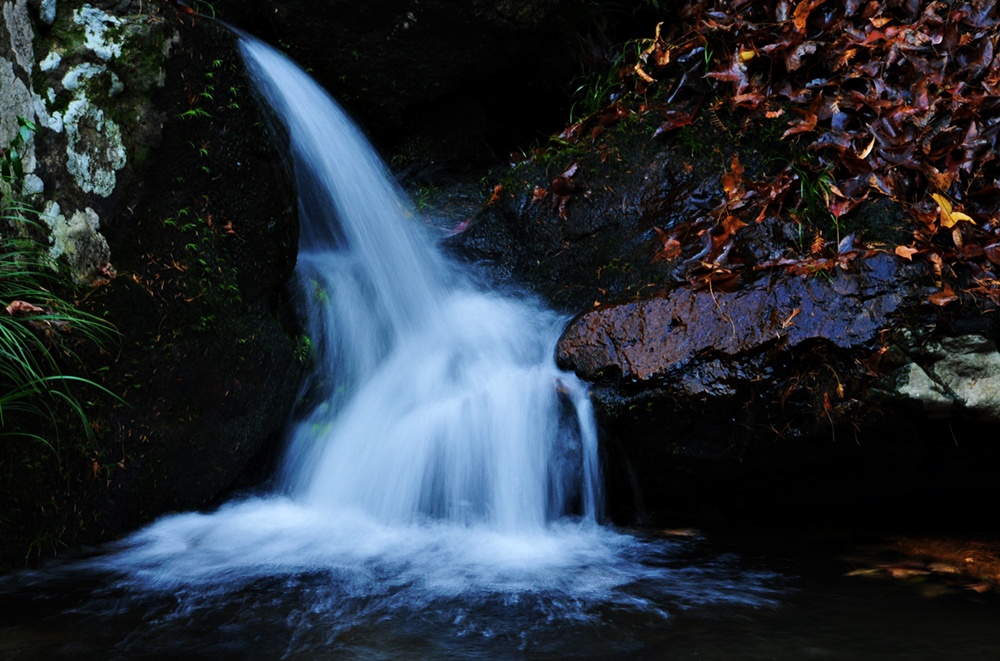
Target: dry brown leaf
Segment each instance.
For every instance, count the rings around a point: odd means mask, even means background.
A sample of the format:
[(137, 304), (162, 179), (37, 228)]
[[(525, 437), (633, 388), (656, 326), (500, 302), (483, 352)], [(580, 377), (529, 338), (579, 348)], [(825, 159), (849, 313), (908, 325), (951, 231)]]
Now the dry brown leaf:
[(820, 5), (825, 0), (802, 0), (795, 8), (793, 12), (793, 23), (796, 31), (801, 33), (805, 31), (809, 16), (813, 9)]
[(15, 300), (6, 306), (5, 310), (9, 315), (13, 316), (16, 314), (41, 314), (45, 313), (45, 309), (25, 301)]
[(865, 149), (858, 153), (858, 157), (863, 160), (868, 157), (872, 150), (877, 139), (873, 136), (869, 144)]
[(662, 244), (662, 248), (653, 256), (653, 261), (665, 260), (669, 261), (674, 259), (680, 255), (682, 250), (682, 245), (675, 237), (668, 236), (661, 228), (653, 226)]
[(919, 252), (917, 249), (907, 246), (899, 245), (895, 249), (895, 254), (900, 257), (912, 261), (912, 256)]
[(986, 257), (992, 264), (1000, 266), (1000, 243), (994, 243), (989, 245), (985, 246), (984, 251)]
[(821, 233), (817, 231), (810, 245), (810, 254), (816, 255), (820, 254), (823, 250), (825, 245), (825, 241)]
[(942, 307), (946, 306), (958, 300), (958, 297), (952, 288), (946, 284), (942, 289), (942, 291), (932, 294), (928, 299), (930, 303)]
[(500, 194), (503, 190), (503, 184), (497, 184), (494, 188), (492, 192), (491, 196), (486, 203), (486, 206), (489, 206), (495, 203), (499, 198)]

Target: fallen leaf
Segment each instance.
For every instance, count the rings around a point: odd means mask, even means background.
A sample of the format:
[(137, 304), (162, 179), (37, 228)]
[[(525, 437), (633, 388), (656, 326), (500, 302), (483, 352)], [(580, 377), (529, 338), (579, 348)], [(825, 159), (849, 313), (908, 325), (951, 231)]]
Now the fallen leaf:
[(487, 202), (486, 201), (486, 206), (489, 206), (495, 203), (499, 198), (500, 194), (503, 190), (503, 184), (497, 184), (494, 188), (492, 192), (491, 196)]
[(877, 139), (873, 137), (868, 145), (863, 151), (858, 153), (858, 157), (863, 160), (866, 159), (871, 152)]
[(825, 240), (820, 232), (817, 231), (810, 245), (810, 253), (813, 255), (818, 255), (823, 252), (825, 245)]
[(895, 249), (895, 254), (900, 257), (909, 260), (907, 261), (912, 261), (913, 255), (919, 252), (917, 249), (908, 246), (898, 245)]
[(45, 309), (27, 302), (19, 300), (15, 300), (6, 306), (6, 312), (13, 317), (16, 314), (41, 314), (45, 313)]
[(668, 235), (661, 228), (653, 226), (662, 244), (662, 248), (654, 256), (652, 261), (667, 260), (673, 260), (681, 254), (682, 248), (681, 243), (674, 237)]
[(966, 221), (975, 224), (974, 220), (964, 213), (954, 211), (950, 201), (942, 195), (932, 192), (931, 196), (939, 206), (940, 214), (940, 226), (947, 229), (953, 227), (958, 221)]
[(950, 286), (946, 284), (942, 289), (942, 291), (932, 294), (928, 299), (932, 304), (943, 307), (952, 303), (958, 300), (958, 297)]
[(894, 578), (899, 579), (904, 579), (925, 576), (931, 573), (925, 569), (902, 566), (887, 566), (883, 569)]
[(824, 0), (801, 0), (794, 10), (792, 15), (794, 27), (796, 31), (802, 33), (805, 29), (808, 21), (809, 15), (814, 9), (824, 2)]
[(994, 243), (989, 245), (985, 246), (984, 251), (986, 257), (992, 264), (1000, 266), (1000, 243)]

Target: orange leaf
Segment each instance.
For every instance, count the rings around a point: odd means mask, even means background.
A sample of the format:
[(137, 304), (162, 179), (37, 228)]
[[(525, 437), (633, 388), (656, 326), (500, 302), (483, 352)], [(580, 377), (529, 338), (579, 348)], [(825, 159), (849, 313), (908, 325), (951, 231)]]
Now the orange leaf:
[(943, 307), (958, 300), (958, 297), (950, 286), (946, 284), (941, 291), (931, 295), (928, 300), (935, 305)]
[(864, 160), (871, 152), (873, 148), (876, 141), (876, 137), (872, 137), (871, 141), (865, 149), (858, 153), (859, 159)]
[(917, 254), (918, 250), (914, 248), (900, 245), (895, 248), (895, 254), (900, 257), (912, 261), (913, 254)]
[(722, 226), (726, 234), (730, 235), (734, 234), (743, 227), (747, 226), (747, 223), (735, 216), (729, 214), (722, 222)]
[(681, 244), (675, 237), (668, 236), (661, 228), (653, 226), (663, 246), (661, 250), (657, 252), (652, 261), (667, 260), (672, 260), (681, 254), (682, 248)]
[(500, 194), (503, 190), (503, 184), (497, 184), (494, 188), (492, 192), (491, 196), (487, 202), (486, 201), (486, 206), (489, 206), (493, 204), (500, 198)]
[(744, 169), (739, 160), (738, 156), (734, 154), (731, 163), (731, 170), (721, 176), (721, 184), (728, 197), (731, 202), (742, 196), (743, 190), (743, 179)]
[(809, 15), (811, 11), (821, 4), (825, 0), (802, 0), (796, 7), (793, 13), (793, 21), (796, 32), (804, 32), (807, 24)]

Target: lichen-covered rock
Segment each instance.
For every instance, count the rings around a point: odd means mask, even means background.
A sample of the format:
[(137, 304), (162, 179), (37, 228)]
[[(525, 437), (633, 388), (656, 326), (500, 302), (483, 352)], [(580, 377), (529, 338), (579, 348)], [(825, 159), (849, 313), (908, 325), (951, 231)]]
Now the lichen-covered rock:
[[(291, 185), (242, 67), (233, 34), (209, 22), (184, 20), (163, 5), (138, 2), (51, 3), (10, 0), (2, 3), (6, 25), (0, 29), (0, 143), (16, 133), (18, 114), (38, 126), (22, 153), (25, 175), (18, 192), (48, 228), (52, 263), (78, 285), (70, 293), (83, 309), (112, 323), (119, 334), (100, 347), (81, 343), (73, 346), (82, 363), (72, 367), (119, 398), (86, 388), (88, 434), (68, 415), (54, 452), (41, 444), (0, 444), (0, 465), (22, 467), (0, 472), (0, 569), (77, 545), (108, 540), (169, 511), (202, 507), (265, 464), (294, 406), (304, 365), (296, 357), (298, 330), (285, 290), (295, 264), (297, 229)], [(54, 439), (55, 430), (39, 429), (40, 434)]]
[[(0, 109), (0, 144), (6, 144), (18, 130), (17, 117), (23, 117), (37, 126), (38, 133), (29, 140), (23, 159), (25, 174), (21, 194), (40, 210), (52, 233), (52, 257), (73, 256), (66, 264), (77, 282), (88, 282), (109, 269), (111, 256), (104, 235), (120, 204), (114, 196), (137, 185), (138, 167), (125, 174), (129, 181), (119, 181), (130, 158), (155, 148), (165, 115), (148, 100), (164, 83), (163, 63), (175, 34), (147, 12), (116, 16), (90, 4), (65, 4), (58, 12), (54, 3), (35, 6), (35, 16), (25, 0), (4, 3), (3, 10), (9, 38), (0, 42), (0, 76), (5, 100)], [(33, 23), (37, 21), (46, 28), (36, 30)]]

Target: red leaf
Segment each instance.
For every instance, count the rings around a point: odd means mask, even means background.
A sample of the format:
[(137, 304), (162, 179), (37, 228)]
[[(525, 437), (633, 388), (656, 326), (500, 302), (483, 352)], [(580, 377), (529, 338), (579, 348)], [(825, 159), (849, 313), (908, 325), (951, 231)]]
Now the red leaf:
[(749, 84), (746, 72), (746, 66), (740, 59), (737, 53), (732, 54), (728, 68), (722, 70), (710, 72), (707, 75), (712, 78), (733, 83), (735, 87), (735, 95), (743, 94)]
[(656, 137), (664, 133), (684, 126), (689, 125), (693, 122), (694, 114), (680, 111), (666, 111), (662, 113), (665, 120), (654, 132), (653, 137)]

